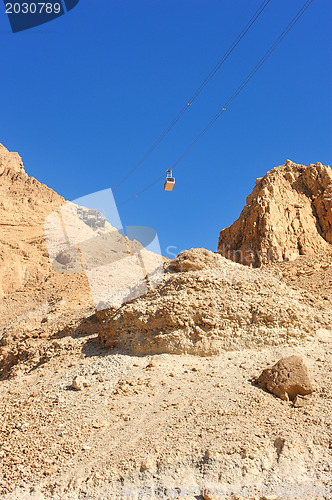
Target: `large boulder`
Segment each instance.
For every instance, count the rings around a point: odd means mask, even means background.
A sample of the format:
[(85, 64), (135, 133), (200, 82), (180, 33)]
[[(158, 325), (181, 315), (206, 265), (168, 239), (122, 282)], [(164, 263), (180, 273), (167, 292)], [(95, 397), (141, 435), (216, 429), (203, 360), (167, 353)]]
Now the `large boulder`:
[(301, 356), (292, 355), (292, 356), (280, 359), (272, 368), (266, 369), (264, 370), (257, 380), (257, 384), (277, 396), (283, 400), (294, 400), (296, 396), (300, 395), (303, 396), (313, 393), (313, 387), (309, 378), (307, 369)]

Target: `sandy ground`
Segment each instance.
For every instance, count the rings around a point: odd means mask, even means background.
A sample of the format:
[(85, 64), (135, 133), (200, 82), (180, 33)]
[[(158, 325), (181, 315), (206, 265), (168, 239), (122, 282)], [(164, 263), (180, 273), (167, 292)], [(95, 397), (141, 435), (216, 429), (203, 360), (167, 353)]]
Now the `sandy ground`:
[[(322, 329), (314, 342), (309, 342), (296, 349), (285, 346), (264, 349), (227, 352), (219, 356), (202, 358), (196, 356), (158, 355), (146, 357), (137, 357), (100, 349), (93, 335), (81, 338), (64, 337), (58, 340), (63, 353), (18, 379), (3, 381), (1, 385), (1, 420), (2, 498), (24, 498), (24, 493), (35, 498), (126, 498), (125, 492), (131, 489), (133, 494), (140, 488), (218, 487), (240, 489), (245, 486), (254, 488), (258, 499), (261, 486), (270, 487), (272, 492), (278, 485), (316, 486), (327, 487), (332, 477), (332, 395), (331, 332)], [(316, 389), (313, 395), (305, 398), (304, 407), (294, 407), (293, 402), (284, 402), (259, 388), (253, 383), (253, 377), (282, 357), (294, 353), (303, 355)], [(81, 391), (71, 389), (71, 382), (76, 375), (83, 375), (89, 385)]]

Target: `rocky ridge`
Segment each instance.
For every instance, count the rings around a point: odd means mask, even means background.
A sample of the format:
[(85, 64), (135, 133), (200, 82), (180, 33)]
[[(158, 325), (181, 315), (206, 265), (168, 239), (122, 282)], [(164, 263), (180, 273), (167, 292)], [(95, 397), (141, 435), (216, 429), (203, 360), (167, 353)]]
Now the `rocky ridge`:
[(51, 189), (28, 176), (24, 169), (21, 157), (16, 153), (12, 153), (0, 144), (0, 211), (1, 223), (0, 246), (0, 297), (23, 289), (31, 283), (34, 287), (44, 280), (49, 270), (48, 256), (46, 248), (43, 244), (43, 220), (50, 212), (63, 204), (65, 200)]

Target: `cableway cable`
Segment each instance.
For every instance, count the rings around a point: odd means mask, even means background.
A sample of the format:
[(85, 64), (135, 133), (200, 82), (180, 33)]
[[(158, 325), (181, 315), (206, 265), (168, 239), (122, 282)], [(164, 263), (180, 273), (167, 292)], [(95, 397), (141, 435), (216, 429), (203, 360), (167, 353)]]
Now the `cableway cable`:
[(188, 101), (187, 103), (173, 120), (138, 162), (120, 181), (114, 189), (118, 189), (147, 159), (163, 140), (176, 124), (193, 103), (231, 54), (239, 43), (255, 22), (270, 2), (272, 0), (264, 0), (263, 2), (243, 29), (223, 56), (218, 62)]
[[(281, 34), (241, 84), (224, 105), (211, 120), (185, 151), (169, 169), (174, 170), (178, 165), (187, 155), (191, 150), (213, 125), (246, 86), (253, 77), (270, 56), (289, 32), (299, 20), (314, 0), (307, 0), (303, 6)], [(164, 174), (136, 194), (125, 200), (118, 205), (122, 205), (136, 198), (151, 188), (163, 179), (165, 176)]]

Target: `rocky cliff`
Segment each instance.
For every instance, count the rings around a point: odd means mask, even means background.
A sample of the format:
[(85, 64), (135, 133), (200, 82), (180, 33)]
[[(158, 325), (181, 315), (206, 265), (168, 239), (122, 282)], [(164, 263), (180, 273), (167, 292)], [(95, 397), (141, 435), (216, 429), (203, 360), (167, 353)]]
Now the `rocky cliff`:
[(332, 241), (332, 169), (328, 166), (324, 166), (320, 163), (311, 164), (307, 167), (287, 160), (286, 164), (275, 168), (270, 171), (262, 178), (257, 179), (253, 192), (247, 197), (246, 204), (239, 217), (232, 225), (220, 232), (218, 247), (218, 252), (224, 256), (236, 262), (257, 267), (272, 261), (294, 260), (300, 255), (310, 254), (329, 251)]
[[(45, 240), (44, 227), (45, 218), (53, 211), (65, 203), (64, 199), (51, 189), (26, 174), (20, 155), (10, 152), (0, 144), (0, 378), (6, 376), (11, 367), (20, 359), (35, 355), (41, 337), (47, 337), (52, 330), (58, 329), (60, 324), (69, 322), (74, 313), (82, 317), (80, 310), (90, 303), (91, 299), (88, 284), (84, 274), (66, 274), (55, 272), (51, 264)], [(54, 320), (50, 320), (53, 313)], [(60, 317), (64, 317), (63, 322)]]
[(43, 280), (50, 268), (47, 251), (44, 242), (43, 222), (46, 216), (55, 209), (64, 203), (64, 199), (47, 186), (42, 184), (25, 172), (21, 158), (17, 153), (10, 152), (0, 144), (0, 223), (1, 227), (0, 238), (0, 299), (6, 294), (21, 290), (31, 281), (35, 284)]

